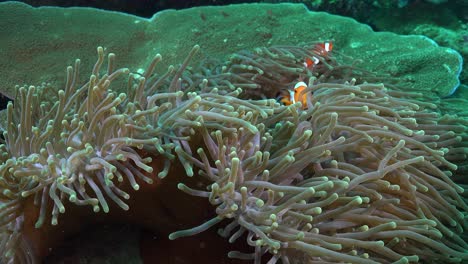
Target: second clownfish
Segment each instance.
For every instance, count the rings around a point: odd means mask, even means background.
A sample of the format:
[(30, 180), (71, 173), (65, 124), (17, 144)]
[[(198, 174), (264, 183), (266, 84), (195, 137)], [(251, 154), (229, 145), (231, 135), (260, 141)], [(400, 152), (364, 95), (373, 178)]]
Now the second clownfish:
[[(326, 57), (331, 50), (332, 52), (333, 47), (333, 43), (326, 41), (328, 42), (320, 43), (316, 44), (313, 49), (313, 52), (318, 55), (324, 57)], [(309, 68), (311, 68), (318, 64), (320, 61), (317, 57), (313, 56), (312, 58), (305, 58), (304, 63), (304, 67)]]
[(293, 90), (290, 90), (280, 95), (278, 99), (281, 103), (285, 105), (289, 105), (293, 104), (297, 102), (301, 102), (304, 109), (308, 108), (307, 107), (307, 95), (304, 93), (302, 93), (307, 87), (306, 83), (301, 81), (302, 82), (299, 82), (295, 85)]

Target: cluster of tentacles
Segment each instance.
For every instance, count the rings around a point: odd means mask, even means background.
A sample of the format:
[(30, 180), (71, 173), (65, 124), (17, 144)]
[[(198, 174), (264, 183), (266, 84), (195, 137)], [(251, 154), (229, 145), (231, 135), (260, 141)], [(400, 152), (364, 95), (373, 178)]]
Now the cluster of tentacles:
[[(88, 206), (95, 212), (109, 210), (110, 202), (128, 211), (127, 200), (132, 198), (120, 185), (127, 182), (136, 192), (142, 184), (152, 184), (156, 179), (150, 177), (152, 157), (161, 161), (158, 178), (169, 178), (174, 167), (182, 167), (188, 177), (203, 177), (210, 183), (205, 186), (189, 186), (182, 181), (178, 186), (181, 191), (172, 196), (189, 194), (206, 198), (216, 209), (216, 216), (197, 227), (172, 233), (170, 239), (197, 234), (227, 219), (231, 222), (218, 233), (232, 242), (243, 238), (252, 248), (251, 252), (230, 252), (228, 257), (253, 260), (258, 264), (267, 252), (271, 263), (373, 263), (460, 262), (468, 259), (468, 245), (461, 235), (468, 226), (466, 219), (467, 205), (462, 195), (464, 188), (451, 179), (458, 166), (466, 165), (468, 150), (467, 118), (451, 114), (441, 114), (437, 104), (425, 102), (423, 94), (403, 92), (375, 81), (376, 75), (339, 63), (335, 57), (325, 57), (306, 47), (275, 47), (239, 52), (224, 63), (209, 62), (187, 69), (190, 60), (200, 47), (195, 46), (180, 67), (170, 67), (163, 75), (153, 72), (161, 58), (158, 54), (142, 74), (129, 74), (129, 69), (114, 69), (115, 54), (109, 54), (107, 68), (102, 68), (105, 58), (103, 49), (98, 47), (98, 59), (88, 81), (79, 86), (79, 60), (68, 70), (67, 84), (58, 92), (47, 86), (19, 88), (17, 99), (8, 105), (8, 120), (0, 155), (0, 263), (32, 262), (36, 256), (22, 236), (25, 203), (32, 201), (39, 211), (34, 228), (41, 228), (46, 221), (59, 226), (60, 213), (67, 214), (65, 205)], [(272, 98), (280, 89), (290, 89), (299, 79), (306, 80), (309, 86), (303, 91), (307, 104), (282, 105)], [(317, 56), (322, 63), (314, 69), (305, 69), (301, 62), (308, 56)], [(122, 75), (129, 75), (127, 83), (117, 80)], [(124, 85), (126, 92), (118, 94)]]

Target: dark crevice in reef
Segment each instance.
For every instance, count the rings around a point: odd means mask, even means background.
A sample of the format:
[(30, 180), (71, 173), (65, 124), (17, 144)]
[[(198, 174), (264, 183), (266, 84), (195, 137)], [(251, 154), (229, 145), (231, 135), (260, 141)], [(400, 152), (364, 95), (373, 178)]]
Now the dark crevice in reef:
[(77, 234), (70, 235), (59, 247), (52, 249), (50, 255), (43, 260), (43, 264), (91, 264), (91, 263), (138, 264), (142, 263), (139, 253), (139, 243), (141, 231), (139, 227), (127, 224), (102, 224), (90, 226)]

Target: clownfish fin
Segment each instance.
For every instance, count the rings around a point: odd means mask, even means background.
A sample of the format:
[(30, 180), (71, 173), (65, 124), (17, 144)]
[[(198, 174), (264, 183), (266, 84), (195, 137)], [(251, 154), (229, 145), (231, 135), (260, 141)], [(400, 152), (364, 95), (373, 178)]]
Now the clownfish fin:
[(292, 91), (281, 90), (283, 91), (278, 92), (275, 99), (276, 99), (276, 101), (284, 105), (289, 105), (293, 103), (292, 101), (294, 100), (294, 96), (290, 96)]

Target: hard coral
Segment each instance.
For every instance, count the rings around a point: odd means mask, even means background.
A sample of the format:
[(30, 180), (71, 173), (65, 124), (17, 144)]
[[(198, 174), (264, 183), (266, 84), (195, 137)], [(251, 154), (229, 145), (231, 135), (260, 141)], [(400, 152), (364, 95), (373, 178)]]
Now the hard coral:
[[(87, 84), (77, 87), (77, 67), (68, 69), (68, 82), (63, 91), (58, 91), (58, 103), (49, 103), (47, 87), (20, 88), (18, 103), (9, 106), (8, 129), (2, 149), (1, 181), (0, 250), (2, 262), (18, 260), (27, 263), (37, 258), (37, 242), (28, 241), (26, 234), (33, 232), (29, 212), (35, 207), (39, 215), (35, 228), (43, 229), (47, 220), (57, 226), (59, 213), (65, 213), (65, 205), (91, 205), (94, 211), (109, 211), (108, 199), (123, 210), (131, 210), (130, 187), (139, 192), (132, 192), (132, 197), (144, 199), (153, 194), (166, 197), (165, 209), (182, 196), (182, 192), (164, 192), (164, 182), (180, 182), (177, 187), (187, 194), (204, 198), (216, 207), (215, 214), (200, 226), (170, 233), (171, 240), (198, 234), (228, 219), (229, 223), (218, 233), (232, 242), (244, 237), (254, 253), (231, 251), (229, 257), (261, 262), (262, 256), (270, 255), (270, 263), (327, 263), (346, 262), (357, 263), (460, 262), (468, 259), (468, 245), (459, 234), (467, 228), (466, 213), (468, 206), (460, 195), (465, 190), (451, 179), (451, 171), (458, 169), (456, 164), (466, 162), (467, 120), (455, 115), (440, 115), (437, 104), (422, 101), (425, 95), (399, 91), (396, 86), (365, 82), (379, 77), (339, 63), (335, 57), (321, 58), (322, 66), (311, 71), (303, 68), (301, 59), (314, 54), (301, 47), (273, 47), (238, 53), (222, 66), (207, 62), (194, 69), (187, 69), (188, 61), (198, 49), (197, 45), (176, 72), (173, 66), (162, 76), (154, 74), (153, 69), (161, 57), (157, 56), (142, 75), (130, 75), (127, 94), (117, 96), (110, 87), (117, 76), (129, 73), (126, 69), (113, 70), (114, 54), (109, 55), (108, 69), (102, 75), (103, 49), (98, 49), (99, 58)], [(299, 78), (309, 78), (305, 111), (300, 102), (285, 107), (270, 99), (253, 100), (248, 98), (270, 97), (277, 89), (286, 88)], [(168, 212), (161, 209), (155, 217), (155, 229), (166, 227)], [(207, 217), (197, 208), (186, 206), (187, 216), (198, 214), (197, 219)], [(155, 181), (157, 185), (144, 191)]]

